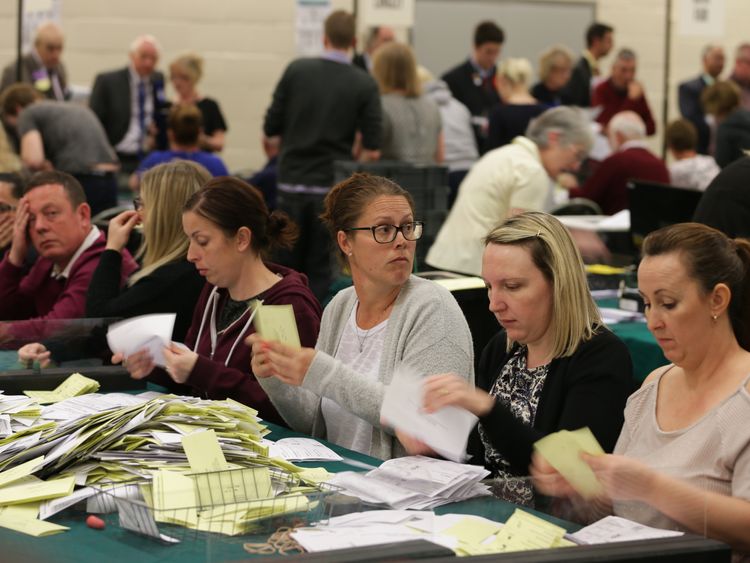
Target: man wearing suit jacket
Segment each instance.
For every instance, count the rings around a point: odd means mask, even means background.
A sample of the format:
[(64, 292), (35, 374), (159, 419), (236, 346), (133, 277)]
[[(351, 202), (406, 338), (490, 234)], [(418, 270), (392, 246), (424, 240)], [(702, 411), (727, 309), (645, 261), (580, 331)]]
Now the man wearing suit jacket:
[(352, 59), (352, 64), (361, 68), (369, 73), (371, 72), (374, 54), (377, 49), (384, 44), (395, 40), (395, 35), (392, 28), (385, 26), (376, 26), (369, 29), (365, 47), (365, 51), (354, 55)]
[(164, 94), (164, 78), (161, 72), (155, 70), (159, 58), (160, 48), (155, 38), (145, 34), (135, 39), (130, 48), (130, 65), (121, 69), (102, 73), (96, 76), (89, 102), (90, 106), (103, 125), (110, 143), (115, 149), (122, 165), (122, 171), (126, 174), (132, 173), (145, 153), (154, 148), (162, 148), (166, 146), (165, 128), (165, 118), (166, 100)]
[(724, 68), (725, 56), (723, 48), (716, 44), (710, 44), (703, 48), (702, 56), (703, 74), (693, 79), (681, 83), (678, 88), (680, 113), (686, 119), (693, 123), (698, 133), (698, 139), (697, 152), (708, 155), (711, 132), (701, 102), (701, 94), (705, 88), (715, 83)]
[(608, 25), (595, 22), (589, 26), (586, 35), (587, 48), (573, 69), (569, 82), (563, 89), (563, 97), (568, 100), (568, 104), (582, 107), (591, 107), (592, 79), (600, 74), (598, 61), (609, 53), (613, 46), (613, 28)]
[[(67, 100), (70, 96), (67, 86), (67, 74), (61, 59), (64, 43), (64, 39), (62, 31), (58, 25), (52, 22), (48, 22), (40, 25), (37, 29), (32, 50), (21, 58), (21, 73), (20, 82), (31, 84), (44, 96), (49, 99), (59, 101)], [(17, 82), (17, 65), (15, 60), (4, 68), (0, 85), (0, 91)]]
[(478, 24), (474, 33), (474, 47), (472, 55), (464, 62), (445, 73), (441, 78), (445, 81), (454, 97), (468, 108), (471, 113), (477, 144), (481, 153), (485, 153), (488, 128), (488, 116), (491, 109), (501, 102), (496, 86), (496, 65), (504, 40), (504, 31), (492, 21), (485, 21)]

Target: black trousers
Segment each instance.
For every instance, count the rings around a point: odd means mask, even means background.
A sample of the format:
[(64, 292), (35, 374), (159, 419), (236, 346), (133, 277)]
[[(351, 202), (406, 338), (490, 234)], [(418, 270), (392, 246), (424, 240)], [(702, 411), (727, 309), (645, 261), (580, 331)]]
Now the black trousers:
[(117, 180), (114, 172), (104, 172), (100, 173), (93, 172), (89, 173), (78, 173), (72, 174), (81, 184), (85, 192), (88, 203), (91, 208), (92, 217), (104, 210), (117, 206)]

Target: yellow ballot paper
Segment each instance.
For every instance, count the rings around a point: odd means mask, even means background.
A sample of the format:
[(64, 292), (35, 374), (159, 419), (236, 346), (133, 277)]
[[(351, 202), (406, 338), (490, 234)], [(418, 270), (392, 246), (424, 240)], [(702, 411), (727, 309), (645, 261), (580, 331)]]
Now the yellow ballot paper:
[(9, 504), (18, 504), (29, 503), (34, 501), (60, 497), (72, 494), (75, 484), (75, 476), (47, 481), (43, 481), (36, 479), (31, 481), (27, 480), (21, 480), (0, 489), (0, 505)]
[(585, 499), (602, 494), (603, 489), (592, 470), (580, 457), (581, 453), (587, 453), (591, 455), (601, 455), (605, 453), (588, 427), (573, 431), (564, 430), (548, 435), (535, 443), (534, 447)]
[(39, 503), (29, 503), (31, 504), (16, 505), (0, 507), (0, 526), (36, 537), (41, 537), (68, 530), (69, 528), (37, 519), (39, 508)]
[(31, 398), (35, 399), (41, 404), (53, 403), (68, 399), (73, 397), (95, 392), (99, 389), (99, 383), (78, 373), (74, 373), (65, 380), (55, 389), (51, 391), (37, 390), (24, 391), (24, 394)]
[(191, 470), (196, 473), (200, 473), (212, 471), (223, 471), (229, 469), (220, 445), (213, 429), (203, 431), (193, 432), (182, 437), (181, 441), (189, 462)]
[(491, 536), (495, 534), (502, 528), (502, 524), (484, 519), (465, 517), (452, 526), (442, 531), (441, 534), (454, 537), (465, 544), (472, 545), (479, 545)]
[(0, 487), (3, 487), (33, 473), (44, 461), (44, 456), (40, 456), (6, 471), (0, 472)]
[(265, 340), (274, 340), (293, 347), (300, 348), (301, 346), (292, 304), (282, 305), (267, 305), (259, 304), (254, 316), (253, 323), (258, 334)]

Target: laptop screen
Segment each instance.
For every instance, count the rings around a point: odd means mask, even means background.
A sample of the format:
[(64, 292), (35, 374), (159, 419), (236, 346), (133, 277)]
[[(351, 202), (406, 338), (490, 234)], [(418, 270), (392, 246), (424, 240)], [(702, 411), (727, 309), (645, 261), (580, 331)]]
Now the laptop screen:
[(630, 216), (630, 231), (633, 244), (640, 250), (644, 238), (651, 232), (660, 228), (673, 224), (692, 221), (693, 214), (702, 195), (700, 191), (672, 186), (653, 182), (641, 181), (630, 181), (628, 185), (628, 189)]

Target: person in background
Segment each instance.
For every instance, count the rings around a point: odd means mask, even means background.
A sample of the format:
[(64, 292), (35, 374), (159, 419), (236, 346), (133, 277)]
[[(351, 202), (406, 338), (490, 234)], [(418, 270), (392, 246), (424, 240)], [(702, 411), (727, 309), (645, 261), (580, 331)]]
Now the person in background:
[(736, 50), (734, 67), (729, 79), (736, 84), (739, 89), (741, 105), (745, 110), (750, 110), (750, 43), (745, 42), (739, 45)]
[[(126, 211), (111, 219), (108, 225), (106, 246), (89, 285), (86, 297), (86, 316), (94, 318), (126, 318), (153, 313), (177, 313), (172, 337), (176, 341), (183, 341), (191, 321), (194, 306), (204, 285), (203, 279), (186, 258), (188, 241), (182, 229), (180, 216), (173, 211), (181, 206), (211, 178), (208, 172), (197, 164), (180, 161), (156, 166), (144, 175), (140, 196), (136, 201), (136, 211)], [(141, 258), (141, 268), (129, 277), (124, 287), (120, 284), (124, 250), (134, 228), (140, 222), (143, 226), (143, 239), (136, 258)], [(27, 363), (36, 361), (44, 368), (56, 359), (43, 343), (36, 342), (25, 345), (18, 350), (19, 359)]]
[[(750, 416), (750, 242), (745, 239), (730, 239), (722, 233), (704, 225), (685, 223), (662, 228), (647, 235), (643, 245), (643, 256), (638, 269), (638, 285), (646, 307), (647, 325), (671, 365), (655, 369), (627, 402), (624, 425), (613, 454), (599, 456), (581, 455), (605, 490), (593, 505), (608, 509), (614, 514), (652, 527), (687, 531), (724, 542), (735, 550), (733, 561), (750, 552), (750, 464), (750, 428), (744, 423)], [(537, 453), (531, 470), (538, 490), (547, 495), (572, 496), (571, 486)]]
[(678, 119), (669, 124), (665, 132), (665, 143), (673, 159), (668, 168), (670, 177), (670, 183), (676, 186), (704, 191), (720, 170), (716, 162), (712, 156), (697, 153), (698, 143), (698, 133), (692, 122), (686, 119)]
[(3, 70), (0, 82), (0, 91), (19, 81), (31, 85), (43, 96), (47, 99), (59, 101), (64, 101), (70, 99), (70, 92), (67, 85), (67, 72), (61, 58), (64, 46), (64, 38), (63, 33), (59, 25), (53, 22), (43, 22), (35, 31), (32, 50), (21, 58), (21, 71), (20, 80), (17, 74), (17, 65), (15, 60), (8, 64)]
[(448, 372), (457, 372), (473, 384), (473, 350), (471, 336), (465, 318), (450, 292), (431, 281), (411, 275), (416, 244), (422, 233), (422, 224), (416, 221), (412, 198), (404, 189), (388, 179), (367, 174), (355, 174), (334, 187), (326, 197), (323, 219), (337, 242), (340, 258), (344, 260), (352, 274), (353, 286), (340, 291), (325, 309), (317, 346), (297, 349), (253, 335), (247, 340), (252, 346), (252, 368), (269, 397), (291, 428), (385, 460), (405, 454), (397, 433), (381, 424), (380, 410), (386, 385), (399, 375), (398, 366), (410, 366), (423, 375)]
[(10, 247), (12, 241), (16, 210), (23, 195), (24, 189), (24, 182), (21, 176), (16, 173), (0, 173), (0, 259), (5, 256)]
[[(12, 146), (7, 129), (12, 129), (3, 121), (0, 125), (0, 173), (20, 172), (22, 169), (22, 164), (16, 150)], [(17, 133), (14, 128), (11, 133), (17, 137)]]
[(373, 26), (368, 31), (365, 46), (365, 50), (361, 53), (355, 54), (352, 59), (352, 64), (371, 74), (373, 65), (374, 55), (378, 48), (386, 44), (395, 40), (395, 35), (393, 29), (387, 26)]
[(574, 60), (573, 55), (569, 49), (562, 45), (554, 45), (542, 53), (539, 62), (539, 81), (532, 88), (530, 93), (537, 101), (550, 107), (566, 104), (568, 103), (564, 87), (569, 83), (572, 72)]
[(266, 162), (263, 167), (246, 180), (251, 185), (260, 189), (263, 194), (265, 202), (270, 210), (276, 209), (277, 205), (278, 177), (278, 166), (279, 144), (278, 138), (266, 138), (264, 135), (261, 140), (264, 151), (268, 160)]
[(170, 80), (177, 95), (176, 105), (196, 105), (201, 112), (203, 127), (199, 141), (200, 149), (210, 152), (219, 152), (223, 150), (225, 142), (225, 136), (228, 129), (225, 119), (217, 102), (210, 98), (201, 96), (196, 89), (197, 84), (203, 76), (204, 59), (197, 54), (189, 53), (180, 56), (170, 64)]
[[(269, 212), (259, 191), (236, 177), (213, 178), (183, 206), (182, 225), (189, 242), (186, 258), (207, 281), (194, 309), (192, 322), (185, 340), (187, 348), (174, 344), (164, 349), (167, 369), (157, 368), (147, 351), (138, 352), (126, 358), (125, 366), (135, 380), (147, 377), (152, 381), (171, 387), (185, 388), (212, 399), (231, 398), (258, 410), (260, 417), (270, 422), (286, 424), (259, 384), (250, 365), (250, 349), (243, 345), (243, 339), (254, 332), (253, 319), (260, 305), (292, 305), (301, 343), (305, 346), (313, 346), (318, 336), (321, 308), (308, 286), (305, 276), (288, 268), (267, 262), (265, 257), (277, 246), (290, 246), (297, 235), (296, 226), (280, 211)], [(113, 362), (122, 361), (122, 356), (118, 354), (112, 357)]]
[(462, 183), (455, 203), (427, 255), (426, 261), (431, 267), (476, 276), (481, 275), (481, 264), (484, 247), (482, 240), (491, 229), (512, 215), (531, 210), (537, 211), (548, 209), (553, 206), (551, 181), (564, 171), (576, 171), (592, 146), (591, 127), (584, 113), (579, 109), (562, 106), (549, 109), (531, 122), (525, 136), (518, 137), (510, 144), (487, 153), (472, 168)]
[(741, 106), (740, 90), (733, 81), (720, 81), (704, 90), (701, 99), (704, 108), (707, 114), (712, 115), (717, 124), (714, 151), (714, 156), (718, 165), (723, 168), (732, 162), (742, 157), (744, 153), (750, 149), (750, 111)]
[[(431, 413), (447, 406), (463, 408), (479, 417), (478, 436), (469, 442), (479, 446), (472, 454), (501, 480), (527, 475), (535, 442), (551, 432), (589, 427), (607, 452), (612, 451), (622, 426), (625, 402), (632, 389), (632, 364), (626, 345), (605, 327), (589, 290), (581, 257), (567, 229), (553, 216), (539, 212), (528, 212), (510, 218), (487, 234), (482, 261), (482, 276), (488, 288), (490, 309), (503, 329), (485, 346), (478, 368), (476, 389), (456, 374), (433, 375), (427, 379), (423, 401), (426, 412)], [(515, 502), (531, 504), (533, 492), (527, 481), (510, 479), (504, 486), (502, 497)], [(413, 441), (409, 453), (431, 453), (421, 444)]]
[(646, 135), (646, 126), (637, 112), (625, 111), (615, 115), (609, 123), (608, 138), (614, 152), (601, 163), (581, 187), (575, 187), (569, 190), (570, 197), (582, 197), (592, 200), (600, 206), (604, 214), (611, 215), (628, 208), (627, 182), (633, 179), (645, 180), (667, 184), (671, 181), (665, 163), (648, 149), (645, 139)]
[(586, 34), (586, 49), (573, 69), (570, 79), (562, 93), (568, 104), (586, 108), (591, 106), (591, 95), (595, 80), (601, 75), (599, 64), (600, 59), (608, 55), (612, 48), (614, 43), (613, 37), (614, 33), (613, 27), (596, 21), (588, 27)]
[(488, 118), (490, 110), (501, 101), (497, 91), (496, 78), (496, 66), (505, 38), (504, 32), (498, 25), (491, 21), (483, 21), (478, 24), (474, 30), (473, 49), (471, 56), (464, 62), (444, 73), (441, 78), (447, 84), (455, 98), (466, 106), (472, 114), (476, 140), (481, 155), (487, 150), (485, 145), (488, 131)]
[(416, 62), (412, 49), (406, 44), (392, 42), (379, 48), (374, 58), (372, 73), (380, 89), (383, 109), (381, 158), (385, 160), (396, 160), (416, 164), (434, 164), (443, 162), (444, 146), (440, 113), (436, 104), (429, 98), (421, 94), (421, 86), (418, 79)]
[(525, 133), (530, 121), (549, 108), (545, 105), (540, 103), (529, 92), (528, 86), (533, 71), (530, 62), (526, 59), (510, 58), (502, 61), (499, 67), (497, 78), (498, 90), (502, 99), (502, 103), (491, 110), (489, 117), (489, 128), (487, 140), (487, 148), (492, 149), (500, 147), (509, 143), (516, 137)]
[(736, 160), (722, 169), (706, 189), (697, 206), (693, 217), (694, 221), (708, 225), (721, 231), (731, 238), (741, 237), (750, 238), (750, 191), (748, 187), (750, 183), (750, 157), (746, 156)]
[(167, 134), (170, 146), (169, 150), (151, 152), (141, 163), (130, 179), (130, 188), (137, 193), (140, 182), (140, 177), (144, 172), (157, 165), (175, 160), (187, 160), (195, 162), (204, 167), (213, 177), (229, 175), (229, 171), (220, 157), (212, 153), (201, 150), (199, 145), (202, 128), (202, 115), (198, 107), (194, 105), (175, 105), (170, 110), (167, 121)]
[(613, 63), (610, 77), (595, 88), (592, 95), (592, 106), (602, 108), (596, 119), (605, 130), (613, 116), (624, 111), (632, 111), (638, 114), (646, 125), (646, 135), (654, 135), (656, 127), (642, 84), (635, 79), (636, 69), (636, 55), (631, 49), (623, 48), (617, 54)]
[(723, 46), (716, 44), (709, 44), (704, 47), (702, 53), (702, 61), (703, 71), (701, 75), (693, 79), (684, 82), (679, 85), (678, 92), (679, 106), (682, 117), (690, 121), (696, 129), (698, 137), (697, 152), (704, 155), (709, 154), (709, 148), (711, 137), (711, 128), (706, 119), (706, 115), (701, 102), (701, 94), (709, 86), (713, 85), (718, 79), (724, 67), (725, 57)]
[(464, 104), (455, 99), (444, 81), (434, 79), (433, 75), (424, 67), (419, 66), (417, 72), (425, 95), (436, 103), (440, 112), (444, 145), (444, 164), (448, 166), (448, 179), (450, 191), (448, 198), (448, 210), (452, 207), (458, 192), (458, 188), (471, 167), (479, 156), (472, 125), (471, 114)]

